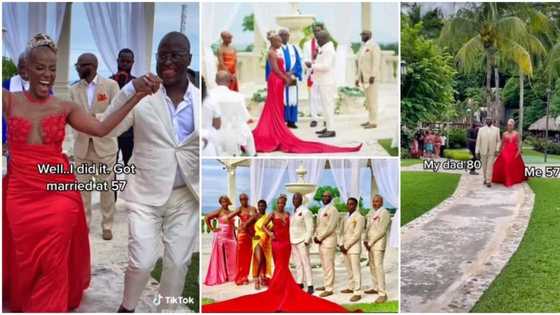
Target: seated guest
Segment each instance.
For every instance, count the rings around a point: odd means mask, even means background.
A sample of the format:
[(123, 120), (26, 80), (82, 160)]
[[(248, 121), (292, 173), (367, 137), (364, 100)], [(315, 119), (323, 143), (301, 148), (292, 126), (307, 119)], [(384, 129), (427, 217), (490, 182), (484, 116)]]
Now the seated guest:
[(218, 104), (208, 95), (206, 84), (204, 78), (202, 78), (201, 90), (203, 103), (202, 104), (202, 116), (201, 129), (202, 151), (202, 156), (218, 156), (217, 147), (217, 133), (221, 126), (221, 115)]
[(250, 156), (254, 156), (256, 152), (253, 135), (249, 126), (251, 119), (246, 107), (244, 97), (241, 93), (230, 90), (228, 87), (233, 77), (226, 71), (218, 71), (216, 78), (217, 87), (210, 91), (210, 97), (218, 104), (221, 116), (222, 127), (219, 132), (220, 136), (220, 142), (218, 146), (219, 153), (223, 155), (237, 155), (240, 151)]

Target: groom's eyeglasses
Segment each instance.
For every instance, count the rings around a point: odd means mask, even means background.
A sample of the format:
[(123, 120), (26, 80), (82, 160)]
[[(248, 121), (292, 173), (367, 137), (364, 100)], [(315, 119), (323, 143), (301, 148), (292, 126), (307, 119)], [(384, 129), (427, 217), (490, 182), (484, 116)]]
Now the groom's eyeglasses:
[(158, 62), (164, 62), (168, 60), (166, 59), (170, 59), (173, 62), (177, 62), (181, 61), (188, 55), (187, 53), (177, 52), (171, 52), (169, 53), (158, 53), (156, 54), (156, 58)]

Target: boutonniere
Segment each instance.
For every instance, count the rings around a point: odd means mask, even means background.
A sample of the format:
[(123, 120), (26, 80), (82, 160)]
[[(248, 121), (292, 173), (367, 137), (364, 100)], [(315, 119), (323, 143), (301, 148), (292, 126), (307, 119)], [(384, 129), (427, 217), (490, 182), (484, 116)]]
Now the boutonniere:
[(100, 102), (108, 100), (108, 96), (105, 94), (98, 94), (97, 97), (97, 102)]
[(370, 49), (367, 48), (365, 51), (368, 52), (370, 52)]
[(324, 217), (328, 217), (328, 213), (324, 213), (323, 215)]
[(301, 211), (298, 215), (298, 216), (302, 216), (302, 215)]

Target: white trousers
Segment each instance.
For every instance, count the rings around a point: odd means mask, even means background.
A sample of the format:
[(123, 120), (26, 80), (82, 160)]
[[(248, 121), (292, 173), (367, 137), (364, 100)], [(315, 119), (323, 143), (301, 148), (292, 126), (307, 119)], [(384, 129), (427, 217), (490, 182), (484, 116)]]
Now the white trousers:
[(151, 272), (161, 254), (161, 243), (163, 243), (163, 267), (160, 282), (159, 293), (161, 297), (161, 303), (158, 307), (159, 312), (174, 310), (178, 305), (166, 302), (181, 296), (186, 275), (193, 251), (198, 241), (198, 205), (194, 196), (186, 187), (173, 190), (168, 201), (162, 206), (156, 207), (127, 201), (129, 232), (129, 256), (128, 267), (125, 274), (125, 283), (123, 301), (122, 305), (127, 309), (135, 309), (139, 299), (150, 277)]
[(361, 284), (361, 277), (360, 258), (360, 254), (346, 254), (344, 256), (346, 269), (348, 277), (348, 283), (347, 288), (354, 291), (353, 294), (356, 295), (362, 295)]
[(368, 122), (371, 124), (377, 124), (378, 122), (378, 88), (377, 83), (373, 84), (370, 84), (365, 90), (367, 109), (368, 107)]
[(335, 84), (331, 85), (320, 85), (318, 86), (320, 97), (321, 104), (323, 115), (323, 121), (325, 121), (327, 130), (331, 131), (334, 130), (334, 116), (336, 96), (337, 91)]
[(323, 269), (324, 274), (323, 275), (323, 282), (325, 289), (325, 291), (330, 292), (334, 292), (335, 268), (335, 257), (336, 247), (326, 247), (323, 245), (319, 245), (319, 250), (321, 262)]
[(319, 114), (321, 111), (321, 100), (319, 91), (317, 83), (313, 83), (313, 84), (309, 90), (309, 98), (308, 100), (310, 109), (310, 113), (312, 120), (319, 120)]
[(384, 257), (384, 251), (371, 249), (372, 250), (368, 251), (369, 267), (373, 282), (373, 288), (377, 290), (379, 296), (387, 296), (387, 293), (385, 285)]
[(296, 265), (296, 282), (299, 284), (305, 284), (306, 288), (313, 285), (312, 278), (312, 273), (309, 254), (309, 245), (305, 246), (305, 242), (301, 242), (297, 244), (292, 244), (292, 255), (295, 261)]
[(491, 154), (485, 155), (487, 154), (479, 156), (481, 157), (481, 164), (483, 172), (483, 176), (484, 180), (488, 183), (492, 181), (493, 168), (496, 157), (496, 156)]

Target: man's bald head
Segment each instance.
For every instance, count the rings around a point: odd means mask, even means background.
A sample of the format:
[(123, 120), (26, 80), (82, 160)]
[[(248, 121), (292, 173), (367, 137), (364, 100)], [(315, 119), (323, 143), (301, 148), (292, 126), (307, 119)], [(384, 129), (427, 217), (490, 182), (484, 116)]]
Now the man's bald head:
[(232, 79), (232, 77), (230, 73), (227, 71), (221, 70), (217, 72), (215, 80), (217, 85), (224, 86), (228, 86), (230, 83)]
[(361, 37), (362, 42), (367, 42), (372, 36), (372, 32), (369, 30), (363, 30), (360, 35)]
[(329, 32), (325, 30), (322, 30), (318, 32), (316, 37), (319, 45), (322, 46), (330, 41), (330, 36)]
[(94, 64), (97, 68), (98, 64), (98, 62), (97, 58), (94, 54), (90, 53), (83, 53), (85, 54), (81, 54), (78, 58), (78, 63), (82, 62), (86, 62)]
[(79, 75), (80, 79), (84, 79), (89, 83), (94, 79), (97, 74), (98, 62), (97, 58), (94, 54), (90, 53), (84, 53), (78, 57), (76, 65), (76, 69)]
[(158, 47), (158, 51), (162, 46), (171, 44), (172, 42), (172, 44), (184, 46), (185, 51), (189, 54), (190, 54), (190, 42), (187, 36), (180, 32), (174, 31), (166, 34), (161, 40)]

